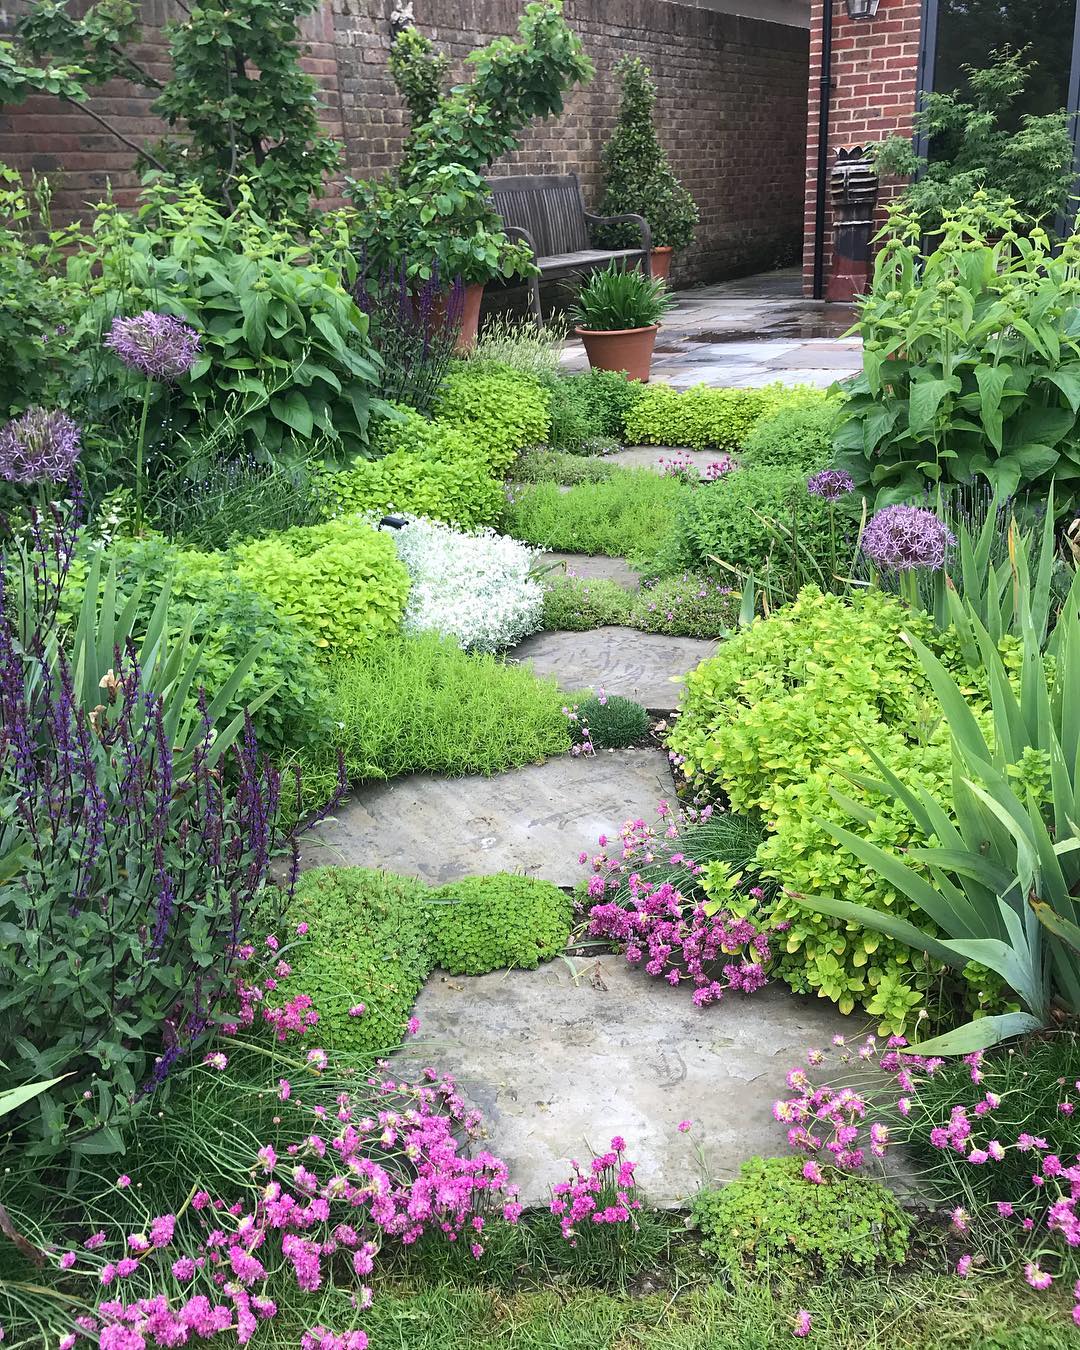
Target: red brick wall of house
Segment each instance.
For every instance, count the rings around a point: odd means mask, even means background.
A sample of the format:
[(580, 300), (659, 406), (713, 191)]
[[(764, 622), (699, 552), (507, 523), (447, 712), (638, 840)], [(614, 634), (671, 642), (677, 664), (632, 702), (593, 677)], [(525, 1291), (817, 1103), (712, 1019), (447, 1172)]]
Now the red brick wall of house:
[[(793, 262), (800, 254), (805, 150), (807, 30), (664, 0), (567, 0), (566, 17), (581, 35), (598, 71), (592, 83), (571, 93), (562, 117), (532, 128), (512, 163), (517, 172), (579, 172), (588, 204), (595, 204), (601, 187), (599, 153), (615, 122), (617, 93), (612, 67), (623, 54), (640, 55), (651, 68), (658, 84), (657, 123), (674, 168), (701, 207), (701, 225), (695, 243), (676, 261), (676, 284), (720, 279)], [(392, 0), (330, 0), (304, 27), (311, 51), (304, 64), (319, 80), (328, 129), (344, 143), (344, 168), (355, 177), (380, 175), (396, 163), (405, 128), (405, 111), (387, 71)], [(51, 175), (58, 219), (80, 214), (110, 186), (119, 200), (128, 205), (137, 193), (132, 151), (78, 110), (39, 96), (16, 108), (0, 109), (0, 162)], [(517, 0), (415, 0), (415, 22), (453, 56), (455, 77), (463, 73), (461, 60), (470, 49), (515, 29), (523, 5)], [(163, 132), (148, 110), (154, 94), (119, 82), (94, 93), (93, 105), (136, 143), (151, 141)], [(163, 24), (176, 11), (171, 0), (142, 0), (148, 40), (139, 57), (160, 78), (165, 64)], [(16, 15), (25, 0), (13, 0)]]
[[(832, 75), (828, 145), (830, 171), (838, 149), (883, 139), (894, 133), (911, 136), (917, 95), (923, 0), (880, 0), (879, 12), (871, 22), (850, 20), (844, 0), (834, 0)], [(823, 22), (823, 0), (811, 0), (811, 11), (804, 249), (804, 283), (807, 295), (812, 293)], [(825, 253), (825, 282), (832, 262), (831, 203), (826, 208)], [(879, 196), (878, 215), (884, 221), (884, 205), (903, 185), (884, 183)]]

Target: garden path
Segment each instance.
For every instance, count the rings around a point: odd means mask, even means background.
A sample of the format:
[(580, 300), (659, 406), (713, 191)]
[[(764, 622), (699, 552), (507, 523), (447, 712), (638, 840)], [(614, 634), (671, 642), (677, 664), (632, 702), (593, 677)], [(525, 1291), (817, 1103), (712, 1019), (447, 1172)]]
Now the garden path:
[(588, 688), (628, 697), (645, 706), (651, 712), (666, 714), (677, 708), (685, 673), (715, 653), (717, 642), (641, 632), (629, 627), (605, 626), (581, 632), (564, 631), (542, 632), (525, 639), (514, 650), (514, 659), (530, 662), (537, 674), (555, 676), (568, 693)]
[[(604, 954), (553, 961), (535, 971), (501, 971), (474, 978), (433, 974), (418, 998), (419, 1040), (398, 1051), (394, 1063), (418, 1067), (432, 1063), (454, 1074), (469, 1099), (485, 1114), (492, 1152), (505, 1159), (527, 1205), (546, 1202), (550, 1185), (567, 1177), (569, 1157), (587, 1157), (589, 1147), (603, 1152), (613, 1134), (623, 1135), (650, 1200), (672, 1206), (694, 1194), (706, 1180), (729, 1180), (743, 1161), (754, 1154), (775, 1155), (785, 1148), (784, 1130), (770, 1114), (774, 1099), (788, 1095), (783, 1078), (811, 1046), (825, 1046), (835, 1032), (851, 1036), (860, 1028), (825, 1001), (797, 997), (776, 983), (751, 996), (731, 995), (719, 1005), (698, 1010), (685, 987), (677, 989), (628, 966), (621, 956)], [(689, 1135), (677, 1131), (683, 1120), (694, 1122)]]

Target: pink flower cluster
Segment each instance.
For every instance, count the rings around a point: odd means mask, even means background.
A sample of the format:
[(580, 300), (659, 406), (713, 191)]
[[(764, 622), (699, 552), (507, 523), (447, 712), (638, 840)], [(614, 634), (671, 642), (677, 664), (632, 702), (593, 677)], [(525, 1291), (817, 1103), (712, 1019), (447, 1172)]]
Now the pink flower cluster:
[[(750, 994), (767, 983), (766, 968), (771, 956), (768, 937), (749, 920), (707, 903), (700, 895), (697, 879), (703, 869), (682, 854), (658, 847), (655, 831), (641, 819), (627, 822), (620, 833), (621, 851), (580, 858), (593, 867), (587, 894), (598, 901), (589, 912), (589, 934), (623, 944), (625, 957), (631, 965), (643, 962), (646, 972), (675, 986), (688, 979), (696, 986), (692, 999), (699, 1008), (718, 1001), (730, 990)], [(671, 867), (676, 880), (657, 883), (643, 878), (637, 868), (650, 865), (662, 860)], [(678, 825), (672, 820), (664, 831), (667, 839), (677, 839)], [(670, 814), (667, 802), (660, 802), (662, 819)], [(606, 837), (599, 837), (602, 851), (607, 846)], [(615, 891), (615, 899), (603, 898)]]
[(700, 482), (714, 482), (738, 468), (736, 462), (726, 455), (707, 464), (700, 472), (696, 469), (694, 459), (687, 451), (681, 451), (671, 457), (661, 457), (657, 462), (657, 468), (662, 475), (676, 477), (685, 482), (693, 484)]
[[(426, 1068), (419, 1084), (370, 1077), (364, 1098), (338, 1094), (336, 1112), (294, 1101), (291, 1109), (311, 1113), (313, 1129), (302, 1142), (288, 1145), (283, 1159), (270, 1143), (258, 1150), (250, 1172), (259, 1179), (251, 1200), (229, 1202), (196, 1191), (182, 1232), (178, 1214), (155, 1217), (147, 1233), (128, 1234), (124, 1254), (82, 1271), (118, 1294), (97, 1304), (97, 1318), (83, 1318), (65, 1350), (71, 1350), (81, 1332), (107, 1350), (145, 1350), (149, 1346), (170, 1347), (225, 1334), (244, 1346), (277, 1308), (264, 1289), (277, 1270), (289, 1271), (300, 1289), (314, 1292), (342, 1274), (360, 1283), (356, 1307), (370, 1307), (371, 1291), (364, 1283), (385, 1240), (413, 1244), (427, 1231), (441, 1232), (449, 1242), (465, 1237), (478, 1260), (486, 1217), (495, 1214), (514, 1224), (522, 1213), (504, 1163), (484, 1149), (466, 1157), (462, 1146), (480, 1133), (482, 1117), (467, 1107), (451, 1078)], [(365, 1350), (368, 1338), (358, 1329), (335, 1334), (319, 1324), (304, 1335), (301, 1350)], [(163, 1279), (189, 1286), (180, 1297), (145, 1292)], [(103, 1234), (94, 1234), (81, 1245), (95, 1254), (107, 1245)], [(70, 1271), (77, 1258), (66, 1253), (59, 1264)]]
[[(1068, 1161), (1052, 1151), (1048, 1139), (1021, 1130), (1011, 1139), (995, 1124), (995, 1114), (1002, 1105), (1002, 1096), (984, 1087), (985, 1057), (981, 1050), (965, 1057), (972, 1083), (980, 1089), (976, 1101), (952, 1105), (947, 1123), (933, 1127), (927, 1136), (930, 1147), (955, 1154), (966, 1166), (983, 1168), (1004, 1162), (1010, 1153), (1030, 1155), (1032, 1201), (1025, 1206), (998, 1200), (991, 1211), (996, 1219), (1015, 1220), (1023, 1234), (1041, 1228), (1072, 1249), (1080, 1249), (1080, 1154)], [(787, 1084), (795, 1096), (774, 1102), (773, 1116), (788, 1128), (788, 1143), (809, 1156), (802, 1173), (811, 1183), (824, 1181), (820, 1160), (828, 1153), (828, 1161), (845, 1170), (858, 1169), (871, 1157), (882, 1159), (893, 1140), (888, 1125), (871, 1119), (871, 1097), (847, 1087), (815, 1086), (806, 1068), (796, 1066), (787, 1075)], [(903, 1037), (893, 1036), (880, 1048), (875, 1037), (870, 1036), (853, 1052), (839, 1035), (832, 1040), (843, 1064), (862, 1061), (889, 1076), (898, 1095), (894, 1111), (905, 1121), (911, 1114), (920, 1082), (933, 1077), (945, 1061), (899, 1051), (908, 1044)], [(1054, 1275), (1032, 1260), (1024, 1264), (1024, 1278), (1033, 1289), (1045, 1290), (1054, 1283)], [(950, 1215), (952, 1230), (960, 1236), (972, 1231), (974, 1217), (959, 1206)], [(974, 1258), (967, 1252), (957, 1261), (956, 1274), (966, 1279)], [(811, 1049), (806, 1057), (809, 1069), (823, 1065), (827, 1052)], [(1075, 1283), (1073, 1319), (1080, 1327), (1080, 1281)], [(1066, 1093), (1058, 1111), (1069, 1116), (1073, 1104)]]
[(549, 1212), (559, 1217), (561, 1234), (572, 1246), (576, 1246), (584, 1225), (636, 1224), (635, 1212), (641, 1210), (641, 1202), (637, 1195), (634, 1173), (636, 1164), (625, 1158), (625, 1141), (616, 1135), (610, 1142), (610, 1151), (592, 1158), (589, 1168), (584, 1170), (576, 1160), (571, 1160), (572, 1174), (568, 1180), (553, 1186)]

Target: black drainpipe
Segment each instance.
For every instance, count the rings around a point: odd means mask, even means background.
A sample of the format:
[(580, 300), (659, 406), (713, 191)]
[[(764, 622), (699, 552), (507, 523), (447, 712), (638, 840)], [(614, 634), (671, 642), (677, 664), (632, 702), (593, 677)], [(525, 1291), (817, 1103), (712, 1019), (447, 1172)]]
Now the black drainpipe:
[(831, 61), (832, 55), (833, 0), (823, 0), (823, 25), (820, 74), (814, 246), (813, 283), (813, 298), (819, 300), (824, 296), (824, 261), (826, 202), (828, 185), (829, 119), (832, 85)]

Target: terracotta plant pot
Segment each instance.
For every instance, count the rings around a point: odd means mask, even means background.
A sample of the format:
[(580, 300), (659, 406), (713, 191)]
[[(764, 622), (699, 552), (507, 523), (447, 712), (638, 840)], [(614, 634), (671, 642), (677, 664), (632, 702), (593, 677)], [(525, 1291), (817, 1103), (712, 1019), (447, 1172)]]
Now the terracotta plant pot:
[(651, 249), (651, 271), (654, 278), (665, 280), (669, 280), (673, 250), (672, 246), (661, 246)]
[(583, 341), (591, 368), (625, 372), (629, 378), (645, 382), (649, 380), (652, 355), (659, 324), (630, 330), (595, 331), (577, 327), (574, 331)]
[[(460, 327), (455, 349), (459, 353), (466, 353), (472, 350), (477, 340), (482, 299), (485, 287), (483, 283), (475, 283), (464, 286)], [(433, 331), (439, 331), (445, 323), (448, 299), (448, 292), (444, 292), (433, 302), (430, 313), (430, 324)]]

